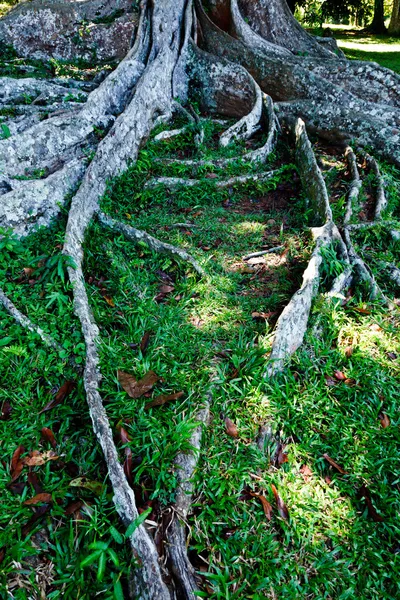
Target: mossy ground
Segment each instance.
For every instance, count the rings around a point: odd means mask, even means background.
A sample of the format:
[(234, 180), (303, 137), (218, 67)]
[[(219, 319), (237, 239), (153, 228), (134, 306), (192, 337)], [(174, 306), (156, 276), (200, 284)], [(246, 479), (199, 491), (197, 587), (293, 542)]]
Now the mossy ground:
[[(202, 596), (210, 599), (315, 598), (393, 599), (399, 595), (399, 386), (398, 317), (354, 290), (345, 307), (320, 295), (314, 305), (310, 330), (321, 328), (318, 338), (309, 333), (303, 346), (282, 374), (271, 381), (263, 377), (274, 323), (293, 292), (298, 289), (312, 246), (307, 230), (307, 212), (289, 147), (281, 143), (267, 165), (232, 164), (229, 168), (166, 166), (157, 161), (163, 157), (221, 157), (216, 141), (219, 127), (207, 122), (204, 148), (195, 150), (192, 130), (168, 143), (148, 142), (135, 165), (110, 185), (101, 205), (108, 214), (191, 252), (207, 272), (204, 278), (197, 277), (190, 267), (136, 246), (92, 224), (85, 246), (85, 274), (90, 301), (101, 332), (102, 395), (117, 440), (120, 423), (128, 431), (133, 458), (133, 483), (139, 508), (151, 508), (150, 521), (158, 522), (174, 498), (176, 480), (172, 465), (177, 452), (187, 449), (197, 410), (210, 393), (212, 420), (205, 433), (195, 481), (195, 502), (190, 521), (189, 554), (203, 581)], [(116, 581), (126, 585), (130, 559), (114, 509), (106, 471), (89, 419), (79, 370), (84, 360), (84, 346), (79, 325), (74, 315), (61, 252), (66, 213), (50, 231), (40, 231), (21, 242), (3, 237), (0, 263), (1, 285), (18, 307), (63, 345), (63, 352), (49, 351), (37, 336), (22, 329), (2, 310), (0, 314), (3, 336), (0, 340), (0, 402), (10, 402), (12, 413), (0, 423), (3, 457), (0, 467), (2, 498), (0, 545), (6, 551), (1, 566), (3, 590), (16, 599), (39, 597), (42, 588), (47, 599), (116, 598)], [(27, 534), (25, 528), (33, 510), (23, 502), (36, 494), (24, 471), (15, 487), (10, 487), (10, 459), (17, 446), (44, 451), (50, 447), (39, 435), (44, 426), (54, 431), (59, 459), (34, 468), (44, 490), (52, 494), (53, 502)], [(184, 391), (184, 396), (175, 402), (145, 411), (146, 398), (132, 401), (117, 383), (118, 368), (142, 377), (150, 368), (163, 378), (155, 393)], [(391, 297), (395, 293), (379, 267), (381, 259), (399, 260), (399, 247), (390, 243), (384, 230), (357, 236), (357, 249), (369, 258), (382, 287)], [(325, 172), (334, 209), (340, 216), (347, 179), (342, 159), (321, 147), (318, 158)], [(235, 174), (274, 168), (278, 173), (266, 184), (249, 184), (218, 191), (215, 181)], [(160, 174), (200, 178), (199, 186), (168, 191), (165, 187), (143, 190), (144, 181)], [(276, 441), (269, 442), (264, 453), (253, 444), (260, 424), (268, 422), (285, 447), (288, 462), (275, 462)], [(263, 493), (275, 508), (271, 487), (274, 483), (290, 511), (287, 522), (275, 511), (269, 523), (259, 503), (249, 492)], [(390, 200), (388, 216), (398, 218), (399, 172), (383, 164)], [(60, 406), (38, 414), (65, 380), (73, 379), (78, 385)], [(246, 253), (280, 245), (284, 248), (250, 269), (241, 259)], [(87, 567), (84, 562), (104, 541), (117, 555), (109, 554), (104, 575), (97, 560)], [(376, 522), (360, 492), (364, 483), (381, 521)], [(240, 436), (233, 440), (225, 431), (223, 416), (235, 421)], [(323, 292), (340, 266), (334, 259), (326, 271)], [(101, 484), (95, 488), (69, 485), (79, 476)], [(160, 303), (156, 300), (161, 284), (175, 288)], [(152, 332), (146, 353), (137, 348), (145, 332)], [(323, 458), (326, 453), (347, 472), (341, 475)], [(221, 154), (235, 155), (246, 147), (230, 147)], [(335, 370), (344, 373), (348, 383), (335, 379)], [(382, 412), (389, 418), (389, 427), (381, 427)], [(181, 222), (192, 223), (184, 228), (172, 227)], [(67, 361), (73, 354), (75, 366)]]

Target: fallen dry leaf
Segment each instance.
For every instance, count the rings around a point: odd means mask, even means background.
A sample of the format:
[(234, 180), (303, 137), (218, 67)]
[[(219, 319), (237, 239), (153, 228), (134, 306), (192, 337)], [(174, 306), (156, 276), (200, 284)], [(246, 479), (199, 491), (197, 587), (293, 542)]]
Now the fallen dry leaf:
[(37, 495), (43, 492), (43, 489), (39, 481), (38, 477), (36, 473), (32, 471), (31, 470), (28, 474), (28, 481), (33, 487)]
[(300, 473), (302, 474), (303, 478), (306, 482), (311, 478), (313, 474), (311, 469), (306, 465), (302, 465), (302, 466), (300, 469)]
[(34, 509), (35, 511), (34, 515), (29, 520), (22, 528), (21, 532), (23, 537), (26, 537), (29, 533), (34, 525), (43, 518), (45, 514), (49, 511), (51, 507), (51, 503), (45, 503)]
[(346, 385), (352, 387), (356, 386), (357, 383), (355, 379), (351, 378), (346, 378), (344, 382), (345, 384)]
[(2, 405), (1, 410), (0, 416), (0, 420), (7, 420), (10, 418), (12, 410), (11, 406), (9, 401), (5, 400)]
[(73, 501), (66, 506), (64, 515), (70, 515), (78, 512), (80, 509), (84, 504), (85, 503), (81, 500), (76, 500), (78, 501)]
[(103, 296), (104, 300), (106, 301), (109, 306), (114, 307), (115, 307), (115, 304), (112, 298), (108, 296), (104, 295), (106, 296)]
[(126, 444), (130, 442), (131, 440), (131, 439), (127, 431), (122, 427), (120, 429), (120, 435), (122, 444)]
[(323, 456), (327, 462), (339, 472), (342, 474), (347, 474), (347, 472), (341, 467), (327, 454), (323, 454)]
[(368, 309), (356, 307), (354, 307), (353, 310), (357, 312), (362, 314), (369, 315), (371, 314), (371, 311)]
[(101, 482), (90, 480), (85, 477), (79, 477), (69, 482), (69, 486), (74, 487), (81, 487), (89, 490), (93, 492), (98, 495), (102, 495), (105, 486)]
[(387, 414), (383, 413), (380, 413), (379, 415), (379, 419), (382, 427), (385, 428), (389, 427), (391, 423), (389, 418)]
[(342, 379), (343, 381), (347, 379), (345, 374), (342, 372), (338, 370), (337, 370), (335, 371), (334, 372), (334, 376), (337, 380), (341, 381)]
[(176, 393), (168, 395), (160, 395), (155, 398), (151, 401), (145, 405), (145, 409), (149, 409), (153, 407), (160, 406), (168, 402), (173, 401), (180, 398), (184, 395), (184, 391), (181, 391)]
[(284, 448), (280, 443), (279, 448), (277, 452), (276, 461), (277, 465), (281, 465), (288, 462), (288, 457), (287, 453), (284, 452)]
[(360, 490), (359, 491), (359, 496), (364, 498), (367, 506), (368, 511), (368, 515), (372, 518), (374, 522), (384, 522), (385, 519), (380, 515), (377, 512), (375, 508), (372, 503), (371, 497), (369, 491), (364, 484), (363, 484)]
[(271, 488), (275, 498), (277, 505), (278, 511), (280, 515), (283, 519), (288, 520), (289, 516), (289, 512), (286, 505), (285, 504), (279, 494), (274, 484), (271, 484)]
[(327, 386), (332, 387), (336, 386), (338, 382), (337, 380), (330, 376), (325, 375), (325, 381)]
[(272, 517), (273, 509), (272, 505), (269, 502), (262, 494), (258, 494), (250, 491), (250, 495), (260, 500), (261, 503), (265, 514), (266, 518), (270, 521)]
[(50, 493), (39, 493), (32, 498), (28, 500), (27, 500), (22, 504), (27, 505), (36, 505), (40, 503), (48, 503), (52, 501), (52, 497)]
[(346, 347), (344, 351), (345, 356), (348, 358), (352, 355), (354, 351), (354, 347), (351, 345), (350, 345)]
[(20, 456), (25, 452), (25, 448), (20, 444), (14, 452), (11, 461), (10, 469), (11, 479), (12, 482), (16, 481), (19, 477), (23, 469), (24, 464)]
[(132, 398), (136, 399), (141, 397), (142, 395), (151, 390), (154, 386), (161, 378), (152, 371), (147, 372), (142, 379), (138, 380), (132, 375), (122, 371), (118, 371), (118, 380), (122, 387), (128, 394)]
[(148, 347), (149, 342), (151, 333), (150, 331), (146, 331), (144, 334), (140, 343), (140, 350), (144, 356)]
[(43, 440), (47, 441), (51, 444), (54, 449), (57, 445), (54, 434), (51, 430), (51, 429), (45, 427), (41, 429), (41, 435)]
[(28, 457), (22, 458), (23, 465), (31, 467), (36, 466), (40, 466), (44, 464), (49, 461), (56, 460), (60, 457), (53, 451), (51, 450), (46, 452), (42, 453), (35, 451), (30, 452)]
[(382, 329), (378, 324), (374, 323), (370, 325), (369, 329), (372, 331), (377, 331), (375, 332), (382, 331)]
[(76, 386), (75, 382), (71, 380), (68, 380), (60, 387), (58, 391), (55, 395), (53, 399), (38, 413), (41, 414), (46, 411), (50, 410), (65, 400), (66, 398)]
[(226, 432), (229, 436), (234, 438), (238, 438), (239, 434), (237, 426), (234, 424), (232, 420), (227, 417), (225, 419), (225, 426)]

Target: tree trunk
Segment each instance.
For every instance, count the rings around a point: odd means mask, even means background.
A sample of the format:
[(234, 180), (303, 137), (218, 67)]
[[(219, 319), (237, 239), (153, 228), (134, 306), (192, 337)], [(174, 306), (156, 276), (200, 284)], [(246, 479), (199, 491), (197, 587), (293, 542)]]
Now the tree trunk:
[[(286, 0), (210, 0), (206, 14), (201, 1), (181, 0), (143, 0), (135, 43), (115, 70), (75, 108), (60, 113), (55, 100), (65, 97), (65, 89), (56, 82), (48, 82), (34, 93), (36, 99), (45, 93), (48, 118), (41, 119), (40, 106), (33, 103), (17, 121), (11, 117), (7, 126), (12, 135), (0, 141), (0, 227), (11, 227), (18, 235), (25, 235), (39, 225), (48, 225), (57, 215), (68, 194), (72, 197), (63, 252), (73, 260), (68, 272), (73, 288), (74, 308), (82, 326), (87, 352), (84, 382), (93, 428), (102, 447), (113, 489), (115, 506), (126, 527), (138, 517), (134, 494), (124, 474), (100, 393), (99, 331), (93, 318), (83, 276), (82, 263), (86, 229), (93, 218), (130, 239), (147, 240), (153, 247), (188, 261), (201, 273), (194, 260), (185, 253), (99, 213), (99, 200), (106, 190), (106, 181), (120, 175), (135, 158), (156, 123), (170, 119), (175, 110), (187, 115), (198, 126), (200, 119), (181, 106), (189, 101), (194, 89), (200, 97), (202, 106), (208, 113), (236, 118), (238, 122), (220, 136), (221, 147), (235, 139), (247, 139), (267, 125), (268, 135), (266, 145), (245, 155), (244, 159), (264, 161), (272, 150), (279, 127), (277, 115), (290, 131), (296, 122), (296, 154), (306, 194), (311, 198), (317, 226), (314, 230), (315, 248), (300, 291), (294, 296), (278, 323), (269, 373), (282, 369), (289, 355), (299, 346), (306, 330), (311, 304), (318, 288), (325, 246), (337, 242), (344, 260), (380, 295), (372, 276), (352, 247), (349, 226), (345, 223), (343, 237), (333, 221), (327, 191), (306, 132), (306, 127), (342, 145), (352, 137), (359, 147), (369, 147), (400, 166), (400, 76), (375, 64), (345, 60), (333, 42), (322, 41), (306, 33), (293, 17)], [(142, 524), (134, 531), (129, 540), (137, 566), (133, 572), (133, 595), (141, 599), (170, 600), (179, 588), (184, 599), (195, 600), (197, 582), (187, 556), (183, 522), (189, 511), (186, 495), (196, 462), (190, 454), (176, 461), (186, 469), (175, 509), (177, 516), (169, 537), (173, 589), (167, 586), (153, 539)], [(21, 92), (20, 82), (6, 79), (1, 89), (0, 108), (16, 102)], [(192, 181), (164, 179), (158, 185), (194, 185)], [(252, 175), (218, 182), (219, 187), (247, 181)], [(26, 180), (26, 172), (41, 170), (45, 176), (39, 180)], [(341, 290), (349, 278), (347, 273), (334, 288)], [(19, 16), (17, 11), (7, 17), (7, 27)], [(86, 158), (88, 146), (94, 156), (89, 165)], [(95, 134), (99, 128), (105, 133), (101, 142)], [(200, 445), (200, 430), (193, 439)], [(206, 418), (209, 409), (198, 412)], [(1, 297), (4, 306), (13, 306)]]
[(373, 19), (371, 23), (368, 27), (369, 31), (376, 34), (383, 34), (387, 32), (385, 24), (384, 13), (384, 0), (375, 0), (374, 5), (374, 14)]
[(388, 32), (391, 35), (397, 36), (400, 35), (400, 0), (394, 0), (393, 2), (393, 6), (390, 23), (389, 25)]

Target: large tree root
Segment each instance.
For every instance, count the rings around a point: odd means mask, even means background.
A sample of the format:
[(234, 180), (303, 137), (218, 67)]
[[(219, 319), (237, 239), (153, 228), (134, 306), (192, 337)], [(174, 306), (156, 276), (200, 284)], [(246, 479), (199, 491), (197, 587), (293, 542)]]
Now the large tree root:
[(177, 474), (178, 484), (175, 503), (173, 507), (173, 516), (166, 535), (168, 547), (168, 553), (171, 564), (172, 571), (177, 581), (180, 592), (186, 600), (194, 600), (199, 596), (195, 593), (199, 591), (194, 570), (187, 556), (186, 522), (192, 502), (193, 491), (193, 478), (197, 465), (201, 446), (201, 442), (204, 426), (208, 423), (210, 411), (210, 401), (207, 397), (205, 405), (196, 416), (199, 424), (194, 431), (190, 439), (192, 450), (189, 454), (180, 453), (175, 460), (175, 466)]
[[(224, 180), (211, 182), (218, 188), (228, 188), (237, 185), (245, 184), (253, 182), (260, 183), (266, 182), (276, 176), (277, 171), (271, 171), (255, 174), (251, 174), (233, 177)], [(162, 185), (170, 189), (174, 189), (180, 187), (193, 187), (197, 185), (201, 185), (204, 181), (195, 179), (189, 179), (170, 177), (159, 177), (150, 180), (145, 184), (145, 188), (153, 188)]]
[(155, 252), (164, 253), (174, 258), (184, 261), (189, 262), (200, 275), (204, 275), (204, 271), (194, 258), (182, 249), (161, 241), (141, 230), (136, 229), (128, 225), (113, 219), (101, 212), (99, 212), (97, 216), (99, 221), (102, 225), (122, 234), (129, 240), (138, 243), (143, 242), (147, 244), (149, 248)]
[[(316, 220), (325, 222), (324, 226), (316, 227), (311, 230), (315, 243), (315, 247), (307, 267), (303, 275), (303, 282), (301, 288), (294, 295), (280, 316), (277, 323), (266, 375), (270, 377), (283, 369), (287, 360), (302, 344), (307, 328), (312, 302), (318, 292), (321, 266), (324, 260), (323, 249), (333, 244), (339, 245), (339, 252), (343, 260), (348, 262), (347, 251), (339, 232), (332, 220), (332, 213), (330, 208), (328, 195), (322, 174), (318, 166), (310, 143), (303, 122), (298, 120), (295, 127), (296, 141), (296, 157), (304, 190), (311, 204)], [(346, 279), (336, 282), (334, 293), (342, 292), (350, 274), (347, 272)]]

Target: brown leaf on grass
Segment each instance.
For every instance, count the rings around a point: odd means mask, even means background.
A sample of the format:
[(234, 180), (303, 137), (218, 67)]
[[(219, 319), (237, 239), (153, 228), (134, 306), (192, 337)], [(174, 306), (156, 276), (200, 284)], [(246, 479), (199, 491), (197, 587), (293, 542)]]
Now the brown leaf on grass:
[(43, 518), (45, 514), (49, 511), (51, 507), (51, 503), (44, 503), (36, 508), (33, 516), (29, 520), (22, 528), (21, 532), (23, 537), (27, 536), (35, 524)]
[(4, 421), (9, 419), (11, 415), (12, 409), (12, 408), (9, 401), (5, 400), (2, 405), (1, 410), (0, 416), (0, 420), (4, 420)]
[(328, 463), (333, 467), (340, 473), (343, 474), (347, 474), (347, 472), (334, 461), (329, 455), (325, 453), (323, 456)]
[(387, 352), (387, 357), (391, 360), (396, 360), (397, 358), (397, 354), (393, 352)]
[(122, 387), (128, 394), (132, 398), (136, 399), (139, 398), (147, 392), (151, 390), (154, 386), (161, 378), (152, 371), (147, 372), (142, 379), (138, 380), (132, 375), (128, 373), (122, 371), (118, 371), (118, 380)]
[(313, 474), (312, 471), (308, 465), (304, 464), (300, 469), (300, 473), (302, 474), (303, 478), (306, 482), (311, 478)]
[(369, 328), (371, 331), (375, 331), (377, 332), (382, 331), (382, 326), (381, 328), (378, 324), (374, 323), (372, 324), (371, 324)]
[(334, 372), (334, 376), (337, 380), (342, 381), (346, 380), (347, 378), (345, 374), (341, 371), (337, 370), (335, 371)]
[(379, 415), (379, 419), (382, 427), (385, 428), (389, 427), (391, 423), (389, 418), (387, 414), (383, 413), (380, 413)]
[(69, 482), (69, 486), (74, 487), (81, 487), (87, 489), (96, 494), (100, 496), (103, 492), (105, 487), (101, 482), (90, 480), (85, 477), (79, 477)]
[(180, 398), (184, 395), (184, 391), (181, 391), (176, 393), (168, 395), (160, 395), (155, 398), (151, 401), (145, 405), (145, 409), (149, 409), (153, 407), (160, 406), (168, 402), (176, 400)]
[(272, 505), (269, 502), (262, 494), (258, 494), (250, 491), (250, 495), (260, 500), (261, 503), (263, 508), (264, 513), (267, 519), (270, 521), (272, 517), (273, 509)]
[(210, 179), (214, 179), (218, 177), (219, 176), (215, 173), (212, 172), (207, 174), (206, 173), (205, 177)]
[(4, 546), (0, 548), (0, 564), (4, 561), (6, 550), (6, 546)]
[(33, 487), (37, 495), (43, 492), (43, 489), (38, 478), (36, 473), (32, 471), (31, 470), (28, 474), (28, 481)]
[(26, 483), (24, 482), (16, 482), (8, 485), (9, 490), (15, 495), (22, 495), (25, 489), (26, 485)]
[(140, 349), (143, 355), (145, 355), (147, 349), (149, 344), (151, 332), (150, 331), (146, 331), (144, 334), (140, 343)]
[(109, 306), (114, 307), (115, 307), (115, 304), (112, 298), (106, 295), (103, 296), (103, 297), (105, 301), (106, 301)]
[(378, 514), (374, 506), (373, 506), (369, 490), (366, 487), (364, 483), (359, 491), (359, 496), (365, 499), (368, 511), (368, 515), (371, 517), (374, 522), (384, 522), (385, 520), (382, 516)]
[[(356, 386), (357, 384), (356, 380), (352, 378), (346, 378), (344, 382), (345, 385), (352, 387)], [(359, 385), (358, 387), (360, 387)]]
[(275, 498), (277, 505), (278, 511), (280, 515), (283, 519), (288, 520), (289, 516), (289, 512), (286, 505), (285, 504), (279, 494), (274, 484), (271, 484), (271, 488)]
[(62, 403), (75, 387), (76, 383), (71, 380), (67, 380), (58, 390), (53, 399), (37, 414), (41, 414), (46, 411), (50, 410), (59, 404)]
[(20, 444), (14, 452), (11, 461), (10, 469), (11, 479), (12, 482), (16, 481), (19, 477), (23, 469), (24, 464), (20, 456), (25, 452), (25, 448)]
[(353, 310), (361, 314), (370, 315), (371, 313), (372, 312), (368, 309), (357, 307), (353, 307)]
[(122, 427), (120, 429), (120, 435), (122, 444), (126, 444), (130, 442), (131, 440), (131, 439), (127, 431)]
[(84, 504), (85, 503), (81, 500), (77, 500), (69, 503), (65, 509), (64, 515), (70, 515), (78, 512), (80, 509)]
[(327, 386), (329, 387), (333, 387), (337, 385), (338, 381), (332, 377), (330, 376), (325, 375), (325, 381)]
[(31, 467), (36, 466), (40, 466), (44, 464), (49, 461), (57, 460), (60, 457), (53, 451), (51, 450), (46, 452), (42, 453), (35, 451), (30, 452), (28, 457), (22, 458), (23, 465)]
[(225, 428), (226, 432), (229, 436), (234, 438), (238, 438), (239, 434), (238, 429), (234, 422), (230, 419), (227, 416), (224, 421), (225, 421)]
[(39, 493), (32, 498), (28, 500), (27, 500), (22, 504), (27, 505), (36, 505), (40, 503), (48, 503), (52, 501), (52, 497), (50, 493)]
[(168, 294), (172, 293), (175, 289), (173, 285), (162, 284), (159, 289), (159, 293), (157, 295), (154, 299), (157, 303), (163, 302), (166, 298)]
[(279, 446), (276, 456), (276, 463), (279, 465), (281, 465), (288, 462), (288, 457), (287, 453), (284, 452), (284, 445), (283, 447), (280, 443)]
[(41, 429), (41, 434), (43, 441), (47, 441), (51, 444), (54, 449), (57, 445), (54, 434), (50, 428), (45, 427)]
[(344, 351), (345, 356), (348, 358), (352, 355), (354, 351), (354, 347), (351, 345), (350, 345), (346, 347)]

